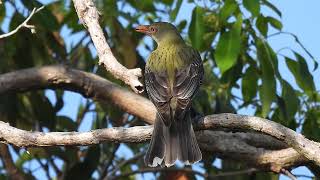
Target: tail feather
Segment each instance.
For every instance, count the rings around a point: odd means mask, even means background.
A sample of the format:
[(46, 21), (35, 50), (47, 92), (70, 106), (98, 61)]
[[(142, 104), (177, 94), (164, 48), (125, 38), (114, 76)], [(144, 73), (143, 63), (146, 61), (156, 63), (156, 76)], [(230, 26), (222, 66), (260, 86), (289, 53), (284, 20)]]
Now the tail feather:
[(148, 150), (145, 157), (145, 163), (149, 166), (154, 167), (159, 165), (163, 166), (164, 165), (168, 167), (174, 165), (175, 161), (179, 160), (187, 164), (192, 164), (201, 160), (202, 157), (200, 149), (199, 149), (195, 134), (193, 130), (190, 115), (186, 114), (185, 118), (176, 120), (171, 123), (171, 126), (166, 126), (163, 122), (161, 118), (157, 116), (154, 126), (154, 130)]

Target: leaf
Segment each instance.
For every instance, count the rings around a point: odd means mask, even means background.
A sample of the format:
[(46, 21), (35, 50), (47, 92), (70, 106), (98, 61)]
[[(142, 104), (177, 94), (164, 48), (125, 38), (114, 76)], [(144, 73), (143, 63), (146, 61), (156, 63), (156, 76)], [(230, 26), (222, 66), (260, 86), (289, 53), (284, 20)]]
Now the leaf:
[(32, 92), (29, 98), (31, 103), (32, 103), (32, 108), (35, 118), (40, 122), (42, 126), (46, 126), (47, 127), (51, 130), (55, 125), (55, 113), (54, 108), (48, 98), (41, 93), (33, 92)]
[(242, 18), (240, 14), (236, 22), (235, 22), (231, 30), (222, 34), (217, 46), (215, 54), (215, 60), (222, 74), (229, 69), (235, 64), (239, 54), (240, 50), (240, 34), (241, 32)]
[(189, 36), (193, 47), (199, 50), (201, 47), (203, 43), (203, 36), (205, 32), (204, 26), (204, 22), (203, 18), (204, 16), (204, 12), (203, 8), (199, 7), (197, 7), (193, 9), (193, 10), (191, 22), (189, 28), (188, 34)]
[(56, 127), (57, 131), (76, 131), (77, 129), (77, 123), (70, 118), (66, 116), (57, 116), (56, 119)]
[(242, 82), (242, 94), (245, 102), (249, 102), (250, 101), (256, 96), (257, 92), (257, 87), (258, 75), (254, 67), (252, 66), (250, 66), (246, 71), (246, 72), (243, 77)]
[(100, 151), (100, 147), (98, 145), (92, 146), (89, 147), (85, 157), (84, 161), (76, 164), (65, 172), (65, 179), (77, 179), (81, 180), (90, 179), (90, 178), (95, 169), (96, 170), (98, 163), (99, 165)]
[(186, 27), (187, 23), (187, 21), (186, 20), (182, 20), (177, 26), (177, 28), (180, 32), (181, 31)]
[(270, 110), (270, 107), (273, 101), (275, 100), (276, 96), (276, 89), (275, 70), (276, 67), (273, 67), (273, 64), (274, 58), (270, 52), (270, 49), (263, 40), (259, 39), (256, 39), (257, 53), (258, 59), (260, 63), (260, 67), (262, 71), (262, 75), (261, 80), (262, 78), (262, 84), (260, 88), (259, 89), (259, 95), (262, 102), (262, 111), (261, 113), (262, 117), (266, 117)]
[(265, 5), (271, 9), (280, 17), (282, 17), (282, 14), (280, 10), (271, 3), (270, 4), (269, 0), (262, 0), (263, 4)]
[(280, 21), (272, 17), (268, 16), (267, 18), (266, 16), (267, 21), (275, 28), (279, 30), (282, 30), (283, 25), (282, 24)]
[(298, 109), (299, 105), (299, 100), (296, 94), (294, 89), (292, 87), (287, 81), (283, 80), (282, 83), (282, 97), (285, 103), (285, 109), (287, 117), (285, 118), (294, 118), (295, 115)]
[(52, 31), (57, 30), (60, 28), (59, 24), (56, 17), (52, 13), (48, 8), (45, 8), (43, 9), (32, 17), (32, 22), (36, 22), (35, 26), (36, 24), (36, 27), (38, 23), (46, 29), (48, 29)]
[(153, 3), (153, 0), (145, 0), (142, 2), (133, 0), (129, 0), (126, 2), (130, 3), (131, 6), (133, 6), (133, 8), (143, 11), (148, 12), (154, 12), (156, 9)]
[(266, 18), (262, 15), (259, 15), (256, 21), (256, 26), (260, 33), (265, 37), (267, 36), (268, 30), (268, 22)]
[(258, 16), (260, 13), (260, 4), (258, 0), (243, 0), (243, 4), (245, 8), (249, 11), (250, 11), (253, 16)]
[(313, 96), (314, 90), (315, 92), (315, 87), (312, 75), (311, 74), (308, 69), (308, 67), (304, 58), (295, 52), (295, 55), (298, 61), (293, 60), (287, 57), (285, 57), (287, 66), (293, 75), (295, 79), (298, 86), (309, 96)]
[(177, 15), (178, 14), (183, 1), (181, 0), (177, 0), (175, 7), (171, 12), (170, 15), (170, 20), (173, 21), (176, 19)]
[(4, 19), (6, 15), (6, 9), (4, 4), (0, 4), (0, 25)]
[(238, 5), (237, 5), (236, 1), (232, 0), (226, 0), (223, 7), (221, 8), (219, 16), (220, 17), (220, 21), (223, 22), (227, 20), (235, 11), (236, 10)]
[(320, 139), (320, 130), (319, 132), (320, 124), (320, 111), (315, 109), (310, 109), (306, 114), (305, 123), (304, 121), (302, 132), (303, 130), (303, 134), (307, 136), (307, 137), (312, 139), (316, 141), (319, 141)]
[(23, 153), (23, 154), (19, 156), (19, 157), (16, 161), (15, 163), (18, 168), (21, 169), (22, 169), (22, 167), (24, 163), (33, 159), (32, 155), (26, 152), (26, 151), (24, 152)]

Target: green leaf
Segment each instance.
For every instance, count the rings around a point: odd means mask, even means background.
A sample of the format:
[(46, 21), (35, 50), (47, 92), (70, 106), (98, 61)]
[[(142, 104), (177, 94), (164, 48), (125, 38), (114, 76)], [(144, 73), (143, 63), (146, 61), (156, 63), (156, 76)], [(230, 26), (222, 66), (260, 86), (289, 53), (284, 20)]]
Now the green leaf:
[(235, 11), (236, 10), (238, 5), (237, 4), (235, 0), (226, 0), (223, 7), (222, 7), (219, 15), (221, 23), (222, 22), (223, 22), (227, 20)]
[(221, 73), (222, 74), (229, 69), (235, 64), (239, 54), (240, 50), (240, 34), (241, 32), (242, 18), (240, 14), (236, 22), (235, 22), (231, 30), (222, 34), (217, 46), (215, 54), (215, 60), (217, 64), (220, 69)]
[(308, 96), (312, 96), (315, 90), (315, 87), (312, 75), (311, 74), (308, 69), (307, 63), (303, 57), (296, 53), (295, 54), (295, 55), (298, 61), (293, 60), (287, 57), (284, 59), (286, 59), (286, 63), (289, 69), (295, 78), (297, 84)]
[(180, 32), (181, 31), (186, 27), (187, 23), (187, 21), (186, 20), (182, 20), (177, 26), (177, 28)]
[(266, 18), (262, 15), (259, 15), (256, 21), (256, 26), (260, 33), (265, 37), (267, 36), (268, 30), (268, 22)]
[(15, 163), (18, 168), (21, 169), (22, 169), (22, 167), (24, 163), (33, 159), (32, 155), (26, 152), (26, 151), (24, 152), (23, 153), (23, 154), (19, 156), (19, 157), (16, 161)]
[(277, 67), (273, 67), (274, 55), (273, 57), (271, 51), (270, 53), (270, 49), (268, 46), (264, 41), (260, 39), (256, 39), (257, 53), (258, 59), (260, 63), (260, 67), (262, 72), (262, 84), (259, 90), (259, 95), (262, 102), (262, 110), (261, 114), (264, 118), (265, 117), (267, 116), (270, 110), (271, 103), (275, 100), (276, 96), (276, 88), (275, 71)]
[(56, 119), (56, 129), (59, 131), (76, 131), (77, 129), (77, 123), (70, 118), (66, 116), (57, 116)]
[(268, 16), (267, 18), (266, 16), (267, 21), (275, 28), (279, 30), (282, 30), (283, 25), (282, 24), (280, 21), (272, 17)]
[(87, 179), (91, 179), (89, 178), (93, 175), (91, 174), (96, 170), (98, 163), (99, 165), (100, 151), (100, 147), (97, 145), (93, 146), (90, 146), (83, 161), (84, 162), (77, 163), (72, 167), (65, 172), (65, 179), (80, 179), (78, 180)]
[(295, 91), (289, 83), (284, 80), (282, 82), (282, 98), (284, 99), (285, 103), (285, 109), (287, 117), (285, 118), (294, 118), (295, 115), (298, 109), (299, 105), (299, 100), (295, 92)]
[(60, 27), (58, 22), (56, 16), (54, 16), (52, 12), (47, 8), (46, 7), (32, 17), (32, 21), (37, 23), (34, 24), (36, 25), (39, 24), (45, 28), (51, 30), (51, 31), (58, 30)]
[(143, 11), (148, 12), (154, 12), (156, 9), (153, 3), (153, 0), (145, 0), (142, 2), (134, 0), (129, 0), (126, 2), (130, 3), (131, 6), (132, 4), (133, 8)]
[(307, 137), (312, 139), (318, 141), (320, 140), (320, 130), (319, 132), (320, 124), (320, 111), (315, 109), (312, 109), (308, 111), (306, 115), (305, 121), (303, 125), (303, 134), (307, 136)]
[(256, 96), (257, 92), (257, 86), (258, 76), (257, 72), (253, 66), (250, 66), (246, 71), (246, 72), (243, 77), (242, 82), (242, 94), (245, 102), (249, 102), (250, 101)]
[(193, 9), (193, 10), (191, 22), (189, 28), (189, 36), (193, 47), (199, 50), (203, 44), (203, 36), (205, 32), (204, 26), (204, 22), (203, 18), (204, 16), (204, 12), (203, 8), (199, 7), (197, 7)]
[(177, 15), (179, 12), (181, 5), (183, 1), (181, 0), (177, 0), (175, 7), (171, 12), (170, 15), (170, 20), (173, 21), (176, 19)]
[(253, 16), (258, 16), (260, 13), (260, 4), (258, 0), (243, 0), (243, 4), (245, 8), (249, 11), (250, 11)]
[(1, 24), (4, 19), (6, 14), (6, 9), (4, 4), (0, 4), (0, 22)]
[(271, 3), (270, 4), (269, 0), (262, 0), (263, 4), (270, 8), (271, 9), (280, 17), (282, 16), (282, 14), (280, 10)]

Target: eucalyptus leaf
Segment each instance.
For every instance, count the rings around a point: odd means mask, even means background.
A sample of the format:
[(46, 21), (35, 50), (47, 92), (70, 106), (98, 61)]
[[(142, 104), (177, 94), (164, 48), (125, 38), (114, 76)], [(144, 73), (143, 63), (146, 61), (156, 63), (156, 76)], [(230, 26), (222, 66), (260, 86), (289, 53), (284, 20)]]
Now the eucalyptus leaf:
[(242, 23), (242, 19), (241, 15), (240, 15), (230, 31), (222, 33), (221, 37), (219, 40), (215, 53), (215, 60), (222, 74), (229, 69), (236, 63), (240, 50), (240, 36)]
[(256, 39), (257, 53), (258, 59), (260, 63), (260, 67), (262, 72), (262, 77), (261, 75), (262, 82), (261, 86), (259, 89), (259, 96), (261, 100), (262, 104), (262, 111), (261, 113), (262, 117), (266, 117), (269, 113), (272, 102), (275, 100), (276, 96), (276, 85), (275, 74), (275, 70), (272, 64), (273, 58), (270, 53), (268, 47), (266, 46), (264, 41), (260, 39)]
[(223, 22), (224, 22), (234, 13), (238, 6), (235, 0), (226, 0), (224, 4), (224, 5), (220, 11), (219, 18), (220, 16), (220, 21)]
[(253, 16), (258, 16), (260, 13), (260, 4), (259, 0), (243, 0), (243, 4), (246, 9), (250, 11)]
[(189, 28), (188, 34), (189, 36), (193, 47), (199, 50), (203, 45), (203, 36), (205, 32), (204, 23), (204, 19), (203, 19), (205, 14), (204, 9), (200, 7), (196, 7), (193, 9), (191, 21)]

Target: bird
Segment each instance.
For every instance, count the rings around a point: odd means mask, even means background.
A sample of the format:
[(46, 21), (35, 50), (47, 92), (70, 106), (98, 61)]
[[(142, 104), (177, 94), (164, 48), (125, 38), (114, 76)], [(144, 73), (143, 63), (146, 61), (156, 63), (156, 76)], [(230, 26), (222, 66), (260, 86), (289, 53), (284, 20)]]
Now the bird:
[(174, 25), (167, 22), (157, 22), (150, 25), (140, 25), (136, 27), (135, 31), (151, 36), (157, 45), (156, 49), (151, 52), (146, 63), (144, 77), (146, 90), (149, 98), (155, 106), (157, 111), (154, 127), (150, 143), (144, 159), (146, 165), (151, 167), (162, 166), (169, 167), (174, 165), (178, 159), (185, 164), (189, 165), (198, 162), (203, 158), (192, 126), (192, 120), (190, 116), (190, 109), (192, 105), (192, 100), (198, 91), (204, 75), (204, 70), (201, 57), (198, 51), (191, 46), (187, 45)]

